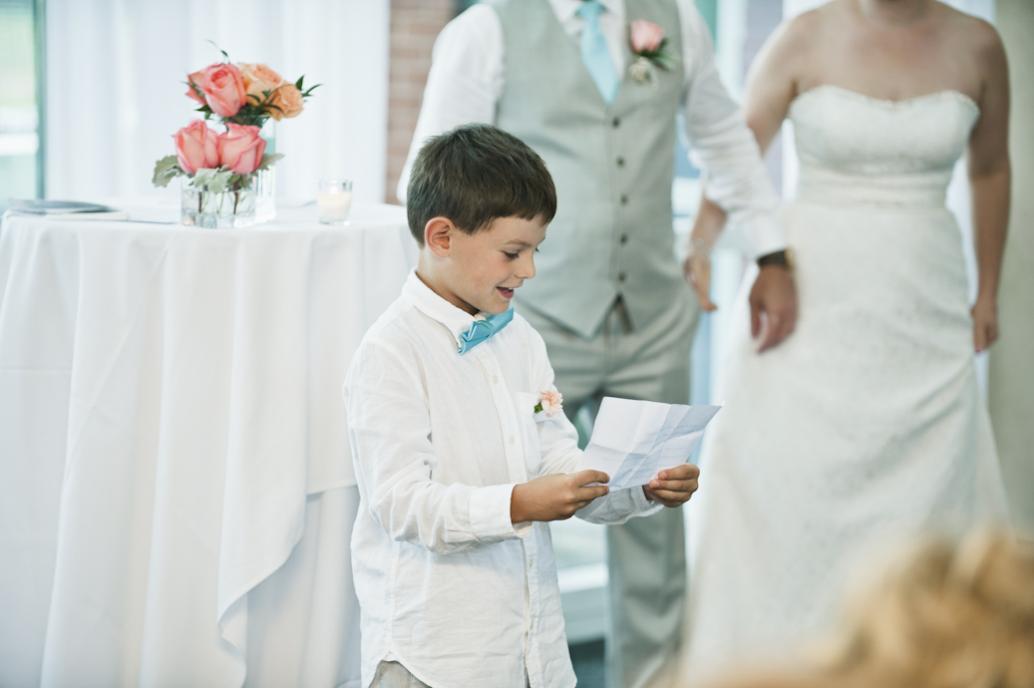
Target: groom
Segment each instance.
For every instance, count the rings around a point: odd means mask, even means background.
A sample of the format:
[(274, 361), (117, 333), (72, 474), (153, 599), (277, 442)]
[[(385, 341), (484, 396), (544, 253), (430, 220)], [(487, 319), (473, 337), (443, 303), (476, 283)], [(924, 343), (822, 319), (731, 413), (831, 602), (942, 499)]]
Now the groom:
[[(673, 253), (672, 189), (677, 115), (683, 113), (686, 132), (708, 176), (708, 196), (731, 214), (762, 268), (752, 290), (752, 308), (767, 321), (762, 347), (774, 346), (792, 330), (796, 303), (794, 284), (783, 253), (786, 243), (773, 215), (778, 200), (767, 179), (754, 139), (717, 76), (708, 30), (691, 0), (500, 0), (472, 7), (447, 25), (437, 40), (419, 121), (398, 193), (403, 198), (414, 154), (428, 137), (468, 122), (492, 123), (524, 140), (544, 158), (558, 188), (558, 211), (537, 261), (539, 276), (522, 287), (518, 309), (544, 337), (569, 416), (584, 408), (594, 411), (603, 395), (687, 404), (689, 393), (689, 358), (696, 308)], [(607, 528), (611, 623), (607, 640), (607, 674), (610, 685), (634, 688), (654, 680), (678, 651), (686, 586), (683, 517), (677, 509)]]

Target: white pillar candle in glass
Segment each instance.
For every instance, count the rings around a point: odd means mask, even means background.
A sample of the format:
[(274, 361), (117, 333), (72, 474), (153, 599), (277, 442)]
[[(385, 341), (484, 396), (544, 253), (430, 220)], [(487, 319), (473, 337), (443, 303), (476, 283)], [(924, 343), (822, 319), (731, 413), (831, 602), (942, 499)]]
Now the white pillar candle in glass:
[(343, 225), (348, 224), (352, 195), (352, 182), (348, 180), (321, 179), (317, 196), (319, 222), (325, 224), (336, 224)]

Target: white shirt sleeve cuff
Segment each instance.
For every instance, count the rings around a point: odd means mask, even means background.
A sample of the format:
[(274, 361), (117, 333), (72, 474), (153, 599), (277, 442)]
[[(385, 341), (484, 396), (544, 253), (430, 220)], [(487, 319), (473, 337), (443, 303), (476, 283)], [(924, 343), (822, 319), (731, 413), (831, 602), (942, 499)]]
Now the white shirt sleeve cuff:
[(479, 541), (492, 541), (519, 536), (519, 530), (511, 523), (510, 508), (514, 484), (504, 484), (477, 488), (472, 491), (469, 503), (469, 518), (473, 534)]
[(775, 252), (785, 250), (787, 245), (782, 227), (776, 218), (765, 216), (754, 219), (746, 230), (751, 250), (755, 260), (760, 257)]
[(664, 506), (658, 502), (652, 502), (646, 496), (643, 486), (638, 486), (631, 489), (632, 512), (636, 514), (641, 514), (645, 512), (653, 513)]

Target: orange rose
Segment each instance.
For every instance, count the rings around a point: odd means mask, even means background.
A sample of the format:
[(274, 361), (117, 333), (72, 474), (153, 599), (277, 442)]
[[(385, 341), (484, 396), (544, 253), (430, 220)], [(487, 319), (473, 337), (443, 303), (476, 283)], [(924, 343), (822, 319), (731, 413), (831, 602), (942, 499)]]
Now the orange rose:
[(260, 99), (264, 99), (264, 94), (267, 90), (271, 92), (279, 86), (284, 83), (284, 79), (275, 71), (266, 65), (259, 63), (238, 63), (238, 67), (243, 77), (245, 89), (249, 96), (255, 96)]
[(284, 118), (291, 118), (296, 116), (302, 112), (303, 108), (303, 99), (301, 93), (295, 85), (287, 83), (278, 87), (272, 94), (269, 105), (268, 111), (273, 118), (278, 121)]

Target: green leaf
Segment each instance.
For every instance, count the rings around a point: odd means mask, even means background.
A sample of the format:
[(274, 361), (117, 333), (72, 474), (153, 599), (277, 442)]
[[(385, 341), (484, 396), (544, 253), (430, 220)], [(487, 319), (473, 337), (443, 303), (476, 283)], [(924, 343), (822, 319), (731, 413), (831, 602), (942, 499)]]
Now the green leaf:
[(253, 174), (244, 175), (236, 174), (231, 177), (231, 181), (230, 185), (233, 190), (237, 191), (250, 189), (255, 175)]
[(208, 42), (220, 52), (223, 56), (226, 62), (230, 62), (230, 58), (228, 54), (224, 49), (220, 48), (216, 42), (212, 39), (208, 39)]
[(300, 91), (303, 89), (303, 85), (304, 75), (303, 75), (299, 77), (295, 83), (295, 87)]
[(190, 185), (195, 188), (212, 193), (221, 193), (227, 190), (233, 173), (229, 169), (217, 168), (214, 169), (206, 168), (197, 171), (191, 180)]
[(176, 155), (168, 155), (156, 161), (152, 181), (155, 186), (163, 188), (167, 186), (172, 179), (178, 176), (185, 174), (178, 164), (178, 160)]
[(275, 153), (273, 154), (264, 154), (257, 169), (258, 170), (266, 170), (285, 156), (282, 154)]

